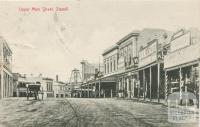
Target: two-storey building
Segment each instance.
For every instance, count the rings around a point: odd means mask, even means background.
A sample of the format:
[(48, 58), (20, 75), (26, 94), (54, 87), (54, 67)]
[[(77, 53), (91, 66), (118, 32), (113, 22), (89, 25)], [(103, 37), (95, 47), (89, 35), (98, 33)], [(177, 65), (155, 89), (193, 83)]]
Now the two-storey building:
[(59, 98), (63, 98), (68, 97), (68, 93), (67, 90), (68, 92), (67, 85), (67, 84), (61, 81), (59, 81), (58, 76), (59, 75), (56, 75), (56, 79), (57, 80), (53, 81), (53, 85), (54, 97)]
[(12, 52), (9, 46), (4, 38), (0, 36), (0, 98), (3, 98), (13, 96), (13, 87), (12, 70)]
[[(167, 50), (169, 45), (168, 42), (170, 37), (170, 33), (164, 30), (160, 29), (144, 29), (140, 31), (134, 31), (124, 37), (117, 42), (113, 47), (118, 47), (117, 50), (113, 48), (108, 49), (108, 51), (103, 53), (104, 61), (104, 78), (113, 76), (117, 77), (116, 94), (118, 97), (131, 98), (137, 97), (138, 99), (142, 97), (142, 98), (146, 99), (147, 98), (151, 100), (151, 97), (154, 98), (164, 97), (164, 86), (159, 84), (163, 84), (163, 80), (161, 81), (157, 81), (160, 77), (162, 78), (164, 73), (163, 72), (163, 59), (164, 52), (162, 51), (166, 48)], [(113, 57), (112, 59), (113, 54), (117, 54), (117, 63), (117, 67), (116, 71), (113, 71)], [(161, 69), (156, 69), (156, 63), (158, 62), (162, 63), (159, 67)], [(159, 73), (158, 70), (162, 70)], [(160, 74), (160, 76), (157, 74), (158, 73)], [(149, 85), (154, 84), (151, 86)]]
[(118, 85), (117, 90), (119, 98), (120, 97), (127, 97), (132, 98), (130, 97), (134, 96), (134, 79), (136, 78), (137, 74), (138, 73), (131, 73), (127, 70), (133, 69), (136, 67), (137, 67), (138, 60), (137, 53), (137, 48), (138, 48), (137, 44), (139, 33), (140, 32), (133, 32), (127, 35), (118, 42), (117, 43), (118, 47), (119, 46), (118, 68), (118, 72), (120, 73), (118, 76)]
[(116, 74), (114, 73), (118, 72), (118, 63), (117, 65), (118, 59), (118, 45), (115, 45), (105, 50), (102, 55), (103, 56), (104, 66), (104, 75), (106, 76)]

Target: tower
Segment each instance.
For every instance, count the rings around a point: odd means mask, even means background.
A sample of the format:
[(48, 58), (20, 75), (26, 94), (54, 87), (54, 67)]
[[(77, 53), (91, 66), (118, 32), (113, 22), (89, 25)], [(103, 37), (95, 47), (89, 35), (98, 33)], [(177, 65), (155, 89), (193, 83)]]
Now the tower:
[(72, 98), (74, 96), (76, 96), (76, 92), (81, 88), (82, 78), (81, 80), (81, 75), (79, 70), (75, 68), (75, 69), (71, 71), (71, 74), (69, 82), (71, 89)]

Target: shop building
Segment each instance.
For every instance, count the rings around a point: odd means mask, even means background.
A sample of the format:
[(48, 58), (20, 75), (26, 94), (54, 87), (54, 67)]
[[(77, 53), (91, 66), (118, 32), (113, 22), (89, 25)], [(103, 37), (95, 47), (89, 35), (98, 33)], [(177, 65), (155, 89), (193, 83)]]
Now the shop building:
[(137, 69), (139, 77), (139, 81), (138, 98), (143, 98), (144, 100), (151, 101), (157, 99), (158, 99), (158, 102), (160, 102), (160, 99), (164, 99), (164, 76), (164, 64), (163, 60), (164, 52), (162, 43), (161, 42), (160, 44), (158, 39), (153, 39), (155, 40), (150, 41), (144, 48), (139, 51), (139, 60), (138, 69)]
[(117, 77), (115, 76), (109, 76), (105, 77), (102, 72), (95, 74), (95, 76), (91, 77), (87, 82), (83, 83), (82, 88), (83, 96), (81, 97), (92, 98), (111, 98), (116, 96), (116, 85)]
[[(155, 34), (151, 36), (151, 40), (144, 39), (146, 42), (142, 45), (139, 47), (138, 54), (139, 61), (137, 70), (138, 74), (138, 83), (137, 88), (138, 86), (137, 97), (138, 99), (142, 99), (146, 101), (153, 101), (160, 102), (161, 99), (164, 100), (165, 94), (165, 85), (164, 80), (165, 82), (164, 69), (164, 57), (169, 49), (169, 44), (171, 37), (171, 33), (167, 31), (163, 30), (156, 30)], [(137, 42), (140, 43), (140, 40)], [(142, 36), (141, 34), (139, 38)]]
[(119, 73), (118, 68), (118, 45), (115, 44), (104, 51), (102, 55), (103, 57), (103, 61), (104, 69), (103, 74), (100, 78), (98, 75), (98, 86), (95, 87), (98, 87), (97, 90), (99, 93), (99, 97), (115, 97), (117, 92), (116, 90), (117, 84), (117, 74)]
[(41, 90), (44, 94), (44, 98), (54, 97), (53, 84), (53, 79), (51, 78), (42, 78), (41, 86)]
[(56, 79), (57, 80), (53, 81), (53, 85), (54, 97), (57, 98), (63, 98), (68, 97), (67, 89), (68, 91), (67, 86), (67, 84), (63, 82), (59, 81), (58, 75), (56, 75)]
[(13, 85), (12, 68), (12, 52), (9, 46), (6, 41), (5, 41), (3, 37), (0, 36), (0, 99), (3, 98), (9, 97), (13, 96)]
[(117, 71), (118, 73), (118, 66), (117, 62), (118, 54), (118, 45), (115, 45), (105, 50), (103, 54), (102, 53), (104, 64), (104, 76), (107, 76), (115, 74)]
[(137, 44), (139, 33), (140, 32), (132, 32), (120, 40), (117, 44), (119, 46), (119, 50), (118, 55), (119, 53), (118, 60), (118, 72), (119, 72), (117, 80), (118, 83), (117, 88), (118, 97), (132, 98), (135, 94), (135, 79), (137, 79), (138, 75), (138, 73), (130, 70), (135, 70), (133, 69), (137, 68), (138, 61), (137, 52)]
[(60, 81), (54, 81), (53, 85), (54, 97), (59, 98), (65, 98), (67, 96), (66, 89), (66, 84)]
[[(193, 36), (197, 33), (194, 34), (194, 33), (190, 31), (186, 31), (182, 29), (181, 30), (175, 33), (172, 37), (170, 44), (170, 51), (164, 58), (165, 79), (165, 99), (167, 99), (169, 95), (175, 92), (180, 92), (180, 94), (183, 92), (190, 92), (194, 94), (199, 100), (199, 96), (200, 72), (200, 36)], [(198, 35), (200, 35), (199, 32)]]
[[(146, 83), (150, 81), (150, 79), (146, 79), (144, 80), (143, 78), (145, 74), (142, 70), (151, 64), (153, 58), (158, 57), (156, 53), (154, 52), (156, 51), (150, 51), (151, 52), (153, 52), (154, 56), (147, 58), (143, 55), (147, 52), (149, 53), (149, 49), (150, 48), (158, 48), (157, 44), (156, 39), (160, 41), (165, 42), (168, 37), (169, 32), (166, 31), (161, 29), (152, 29), (146, 28), (140, 31), (135, 31), (129, 34), (123, 38), (118, 42), (116, 43), (119, 45), (118, 70), (120, 73), (118, 76), (118, 86), (117, 84), (118, 97), (131, 98), (137, 98), (139, 99), (141, 97), (145, 98), (144, 91), (143, 85), (146, 81)], [(150, 73), (146, 72), (147, 78)], [(145, 63), (146, 61), (150, 61), (149, 63)], [(150, 71), (147, 68), (146, 71)], [(151, 80), (155, 82), (155, 79)], [(155, 43), (153, 44), (151, 46), (151, 43)], [(162, 51), (158, 51), (157, 53), (160, 52)], [(143, 58), (140, 57), (145, 57)]]

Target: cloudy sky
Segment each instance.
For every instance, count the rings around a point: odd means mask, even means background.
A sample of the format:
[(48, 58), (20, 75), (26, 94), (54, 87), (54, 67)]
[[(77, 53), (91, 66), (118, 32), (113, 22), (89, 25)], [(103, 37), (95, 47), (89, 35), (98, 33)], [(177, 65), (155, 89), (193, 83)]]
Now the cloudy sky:
[[(134, 30), (141, 30), (144, 28), (161, 28), (173, 31), (183, 27), (187, 28), (200, 26), (200, 4), (199, 0), (124, 0), (112, 0), (95, 2), (84, 0), (79, 0), (42, 2), (43, 0), (39, 1), (23, 2), (18, 1), (0, 2), (0, 33), (7, 41), (13, 52), (13, 72), (18, 72), (22, 74), (32, 74), (37, 75), (41, 73), (45, 76), (48, 76), (54, 78), (57, 73), (62, 81), (68, 81), (72, 69), (76, 68), (80, 69), (80, 62), (82, 59), (86, 59), (91, 62), (98, 62), (103, 50), (115, 43), (125, 35)], [(33, 8), (31, 7), (44, 8), (54, 8), (58, 7), (63, 8), (68, 7), (67, 11), (59, 12), (54, 11), (46, 12), (36, 12), (32, 11), (26, 12), (19, 11), (20, 8)]]

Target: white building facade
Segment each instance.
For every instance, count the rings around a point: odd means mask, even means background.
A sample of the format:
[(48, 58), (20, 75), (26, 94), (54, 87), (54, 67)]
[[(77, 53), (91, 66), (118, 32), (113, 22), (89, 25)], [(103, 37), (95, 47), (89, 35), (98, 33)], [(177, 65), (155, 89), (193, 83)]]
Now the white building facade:
[(3, 98), (9, 97), (13, 96), (13, 87), (12, 70), (12, 52), (9, 46), (5, 40), (4, 41), (3, 37), (0, 37), (0, 99)]

